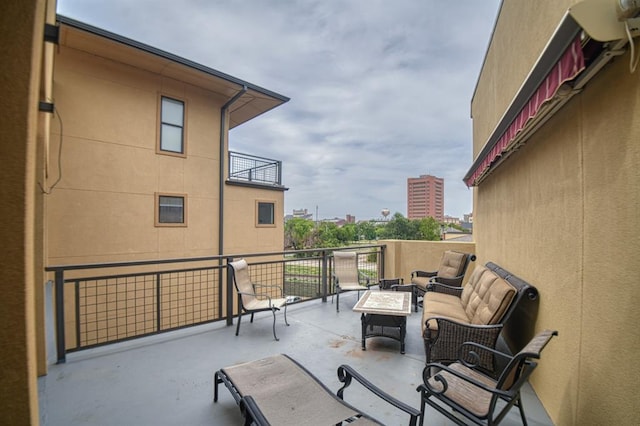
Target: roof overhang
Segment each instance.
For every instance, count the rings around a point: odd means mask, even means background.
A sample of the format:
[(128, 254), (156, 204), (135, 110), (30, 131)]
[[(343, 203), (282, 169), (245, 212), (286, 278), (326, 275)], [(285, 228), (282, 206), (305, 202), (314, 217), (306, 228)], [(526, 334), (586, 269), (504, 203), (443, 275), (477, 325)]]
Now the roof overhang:
[(208, 67), (156, 48), (64, 16), (58, 14), (57, 21), (60, 27), (59, 44), (65, 46), (122, 63), (170, 78), (185, 82), (218, 94), (224, 102), (234, 96), (246, 86), (246, 92), (229, 108), (230, 118), (229, 128), (233, 128), (250, 120), (288, 101), (289, 98)]
[[(518, 149), (550, 118), (584, 87), (591, 78), (614, 57), (624, 53), (622, 49), (628, 41), (624, 23), (618, 20), (615, 1), (609, 0), (586, 0), (576, 4), (567, 11), (527, 77), (524, 81), (463, 179), (467, 186), (477, 186), (494, 170), (513, 153)], [(589, 58), (584, 68), (569, 81), (564, 82), (555, 95), (547, 100), (517, 133), (510, 136), (508, 143), (503, 143), (505, 135), (513, 129), (513, 125), (527, 106), (572, 44), (579, 36), (582, 46), (597, 44), (597, 53), (594, 58)]]

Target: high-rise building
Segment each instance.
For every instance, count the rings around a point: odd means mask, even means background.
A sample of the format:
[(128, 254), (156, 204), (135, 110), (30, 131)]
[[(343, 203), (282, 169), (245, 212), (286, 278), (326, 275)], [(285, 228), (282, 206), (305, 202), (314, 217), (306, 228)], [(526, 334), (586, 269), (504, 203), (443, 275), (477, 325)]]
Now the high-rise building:
[(431, 216), (441, 223), (444, 219), (444, 179), (429, 175), (422, 175), (417, 178), (408, 178), (407, 183), (407, 215), (408, 219), (419, 219)]

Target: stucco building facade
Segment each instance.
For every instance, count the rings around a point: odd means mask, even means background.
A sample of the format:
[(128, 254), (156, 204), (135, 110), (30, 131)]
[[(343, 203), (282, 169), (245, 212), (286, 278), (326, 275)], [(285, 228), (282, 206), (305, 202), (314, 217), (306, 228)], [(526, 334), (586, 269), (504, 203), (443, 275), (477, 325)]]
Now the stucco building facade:
[[(640, 318), (637, 286), (639, 242), (633, 231), (640, 226), (640, 155), (639, 84), (638, 71), (630, 73), (630, 51), (623, 24), (616, 16), (617, 1), (583, 1), (526, 2), (506, 0), (502, 3), (471, 104), (474, 163), (464, 179), (474, 190), (474, 235), (479, 262), (494, 261), (532, 282), (541, 292), (536, 329), (557, 329), (560, 335), (546, 350), (531, 383), (555, 424), (635, 424), (640, 416), (636, 387), (640, 375), (635, 357), (640, 350), (637, 328)], [(530, 100), (542, 85), (554, 85), (546, 73), (560, 63), (573, 45), (573, 71), (561, 78), (556, 91), (532, 113)], [(638, 51), (637, 37), (632, 40)]]

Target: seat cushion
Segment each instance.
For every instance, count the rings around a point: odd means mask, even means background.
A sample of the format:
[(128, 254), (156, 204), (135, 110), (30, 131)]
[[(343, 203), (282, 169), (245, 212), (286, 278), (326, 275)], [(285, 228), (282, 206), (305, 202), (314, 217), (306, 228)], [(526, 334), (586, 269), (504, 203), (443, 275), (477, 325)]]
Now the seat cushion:
[[(424, 297), (422, 321), (422, 328), (423, 336), (427, 325), (428, 318), (441, 317), (464, 323), (469, 323), (469, 319), (462, 305), (459, 297), (441, 293), (431, 292), (427, 292)], [(428, 322), (429, 329), (433, 332), (437, 330), (437, 323), (434, 319)]]
[(411, 279), (411, 283), (415, 285), (423, 291), (426, 291), (427, 286), (429, 283), (431, 278), (430, 277), (426, 277), (416, 276)]
[(283, 307), (287, 303), (286, 298), (274, 298), (270, 300), (266, 299), (261, 300), (256, 298), (252, 298), (245, 304), (243, 298), (243, 305), (246, 310), (255, 310), (268, 309), (272, 307), (279, 308)]
[[(447, 390), (443, 392), (446, 397), (467, 409), (477, 417), (485, 417), (489, 412), (492, 394), (477, 386), (453, 374), (446, 371), (441, 371), (434, 377), (440, 376), (446, 380), (447, 384)], [(455, 363), (448, 366), (453, 370), (462, 375), (483, 384), (491, 389), (496, 389), (496, 381), (459, 363)], [(429, 379), (429, 385), (438, 392), (443, 391), (443, 383), (432, 377)]]
[(460, 298), (462, 306), (466, 313), (471, 324), (484, 325), (490, 325), (499, 323), (515, 296), (517, 292), (516, 288), (489, 269), (483, 266), (478, 266), (474, 271), (468, 283), (464, 287)]

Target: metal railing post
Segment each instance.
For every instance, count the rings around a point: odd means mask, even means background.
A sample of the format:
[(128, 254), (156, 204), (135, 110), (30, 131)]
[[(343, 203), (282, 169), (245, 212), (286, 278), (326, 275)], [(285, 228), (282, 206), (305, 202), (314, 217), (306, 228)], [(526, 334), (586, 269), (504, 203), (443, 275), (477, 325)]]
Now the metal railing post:
[(384, 245), (380, 247), (380, 275), (381, 279), (386, 277), (385, 272), (385, 255), (386, 245)]
[(57, 360), (58, 364), (66, 362), (65, 332), (64, 309), (64, 271), (58, 268), (55, 272), (55, 287), (56, 331), (56, 338)]
[(327, 256), (327, 251), (323, 250), (322, 253), (322, 266), (321, 271), (322, 293), (322, 302), (327, 302), (328, 284), (327, 265), (328, 267)]
[(229, 268), (228, 264), (233, 261), (232, 257), (227, 259), (226, 272), (227, 272), (226, 277), (227, 277), (226, 282), (227, 283), (226, 288), (226, 304), (227, 308), (226, 319), (226, 323), (228, 326), (233, 325), (233, 292), (234, 294), (233, 285), (233, 281), (230, 273), (229, 272)]

